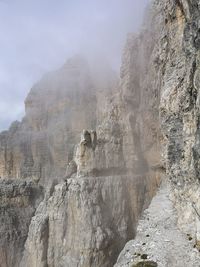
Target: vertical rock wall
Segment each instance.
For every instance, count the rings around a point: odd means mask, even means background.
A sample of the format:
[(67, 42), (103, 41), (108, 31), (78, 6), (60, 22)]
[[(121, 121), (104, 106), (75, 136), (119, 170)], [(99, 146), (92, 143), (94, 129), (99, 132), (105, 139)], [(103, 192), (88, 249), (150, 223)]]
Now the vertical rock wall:
[(165, 1), (162, 8), (164, 16), (163, 17), (164, 25), (162, 33), (163, 37), (160, 40), (160, 48), (162, 52), (160, 55), (164, 60), (162, 60), (160, 69), (162, 70), (161, 85), (161, 94), (160, 113), (162, 130), (165, 136), (166, 143), (164, 157), (167, 169), (167, 177), (171, 180), (172, 188), (172, 195), (179, 214), (178, 225), (187, 233), (197, 237), (197, 244), (199, 240), (199, 217), (200, 205), (199, 196), (200, 192), (199, 187), (199, 95), (199, 50), (200, 46), (199, 37), (199, 23), (200, 7), (198, 1), (183, 1)]
[(134, 236), (135, 232), (135, 228), (139, 216), (151, 197), (152, 191), (148, 180), (143, 176), (132, 177), (124, 176), (108, 176), (104, 177), (86, 177), (78, 179), (68, 179), (67, 182), (57, 185), (52, 195), (41, 203), (31, 223), (28, 236), (25, 247), (24, 255), (20, 266), (43, 267), (48, 266), (52, 267), (65, 266), (76, 267), (74, 266), (89, 267), (108, 267), (113, 265), (120, 251), (128, 239)]
[[(19, 247), (24, 251), (20, 267), (75, 266), (84, 267), (111, 266), (115, 261), (119, 252), (127, 241), (134, 237), (137, 223), (143, 211), (149, 204), (159, 184), (160, 179), (165, 169), (173, 185), (174, 198), (181, 216), (184, 207), (186, 212), (178, 219), (183, 227), (187, 219), (183, 216), (188, 216), (196, 228), (196, 214), (198, 210), (198, 54), (198, 27), (196, 23), (198, 15), (198, 3), (194, 2), (165, 0), (154, 2), (147, 15), (147, 22), (139, 35), (129, 35), (123, 56), (119, 84), (113, 89), (109, 78), (108, 86), (102, 86), (101, 90), (95, 86), (94, 81), (84, 61), (76, 58), (70, 61), (59, 71), (49, 74), (32, 89), (25, 102), (27, 114), (21, 123), (14, 123), (8, 132), (2, 133), (0, 137), (0, 171), (2, 177), (31, 178), (46, 184), (54, 178), (63, 177), (68, 162), (70, 167), (64, 181), (48, 191), (31, 221), (24, 250), (22, 243)], [(97, 138), (94, 144), (84, 136), (76, 148), (82, 130), (91, 134), (91, 130), (96, 128)], [(163, 159), (161, 154), (163, 146)]]
[[(119, 252), (127, 241), (135, 236), (135, 229), (142, 212), (149, 204), (158, 186), (164, 168), (161, 160), (160, 145), (162, 138), (159, 126), (159, 106), (160, 97), (156, 81), (151, 81), (151, 77), (143, 77), (151, 66), (150, 57), (154, 46), (150, 44), (148, 52), (142, 43), (152, 34), (147, 31), (148, 35), (130, 36), (124, 52), (120, 83), (115, 94), (108, 99), (101, 113), (102, 119), (98, 125), (96, 134), (88, 130), (84, 130), (80, 141), (75, 149), (73, 160), (69, 164), (65, 182), (56, 186), (51, 195), (48, 195), (40, 205), (31, 223), (21, 266), (31, 266), (35, 267), (54, 266), (105, 267), (113, 265)], [(152, 76), (157, 76), (156, 68), (151, 69)], [(142, 57), (144, 62), (139, 64)]]
[[(152, 104), (158, 108), (159, 112), (159, 117), (158, 124), (160, 124), (162, 135), (160, 139), (161, 146), (163, 167), (166, 168), (166, 176), (171, 185), (171, 197), (178, 212), (178, 226), (186, 233), (196, 239), (196, 244), (199, 248), (200, 230), (200, 207), (199, 164), (200, 155), (199, 150), (199, 85), (199, 57), (200, 45), (199, 38), (200, 30), (199, 26), (200, 6), (199, 1), (176, 0), (156, 1), (152, 3), (149, 12), (149, 20), (148, 24), (139, 36), (142, 40), (140, 47), (144, 46), (144, 52), (142, 54), (148, 59), (144, 72), (145, 74), (143, 80), (146, 81), (146, 90), (141, 91), (149, 96), (145, 99), (148, 100), (147, 107)], [(136, 94), (133, 99), (139, 99), (139, 94)], [(146, 56), (146, 51), (150, 51), (150, 56)], [(155, 95), (158, 101), (152, 101)], [(145, 133), (145, 124), (141, 133)], [(135, 73), (140, 69), (138, 64)], [(131, 105), (137, 105), (137, 102)], [(142, 109), (145, 110), (145, 104)], [(131, 69), (135, 69), (132, 65)]]
[[(103, 81), (103, 73), (96, 72), (92, 73), (86, 60), (79, 56), (75, 56), (67, 61), (65, 65), (57, 71), (48, 74), (32, 88), (25, 101), (25, 106), (26, 114), (21, 123), (17, 122), (13, 123), (9, 130), (0, 134), (0, 177), (9, 178), (32, 178), (46, 184), (51, 181), (51, 177), (60, 179), (64, 176), (66, 165), (73, 157), (74, 146), (78, 142), (80, 134), (84, 128), (92, 129), (96, 129), (97, 120), (101, 117), (98, 107), (101, 103), (102, 95), (109, 95), (116, 82), (116, 76), (110, 69), (106, 69), (107, 75)], [(92, 76), (97, 75), (97, 77)]]

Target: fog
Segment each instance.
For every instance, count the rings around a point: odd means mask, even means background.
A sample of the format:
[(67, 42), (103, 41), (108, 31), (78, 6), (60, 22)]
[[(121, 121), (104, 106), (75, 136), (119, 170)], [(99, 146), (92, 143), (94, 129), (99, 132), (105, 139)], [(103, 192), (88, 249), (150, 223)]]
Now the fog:
[(122, 51), (126, 38), (128, 32), (138, 31), (142, 21), (142, 17), (148, 0), (41, 0), (0, 0), (0, 75), (0, 130), (6, 129), (13, 120), (20, 119), (24, 114), (24, 107), (23, 103), (26, 96), (31, 87), (42, 75), (48, 71), (58, 68), (65, 62), (67, 58), (76, 54), (84, 54), (87, 56), (99, 55), (98, 56), (106, 59), (115, 70), (119, 69)]

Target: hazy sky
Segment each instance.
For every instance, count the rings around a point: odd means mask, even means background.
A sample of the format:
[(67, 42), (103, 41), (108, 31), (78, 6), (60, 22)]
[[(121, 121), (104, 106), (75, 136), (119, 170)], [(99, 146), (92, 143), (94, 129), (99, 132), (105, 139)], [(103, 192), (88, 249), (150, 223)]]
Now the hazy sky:
[(58, 68), (65, 62), (67, 58), (75, 54), (90, 51), (90, 54), (101, 54), (109, 60), (113, 67), (118, 68), (120, 63), (121, 51), (124, 45), (127, 32), (137, 31), (142, 20), (143, 11), (148, 0), (0, 0), (0, 108), (0, 130), (6, 129), (13, 120), (19, 119), (23, 116), (24, 110), (24, 100), (31, 87), (45, 72)]

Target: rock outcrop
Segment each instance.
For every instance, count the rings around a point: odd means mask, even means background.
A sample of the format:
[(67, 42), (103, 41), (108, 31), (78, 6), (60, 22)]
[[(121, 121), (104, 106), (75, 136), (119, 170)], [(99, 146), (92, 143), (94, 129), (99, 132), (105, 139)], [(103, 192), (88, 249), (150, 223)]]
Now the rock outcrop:
[[(200, 203), (199, 198), (200, 194), (199, 179), (199, 161), (200, 157), (199, 148), (199, 92), (200, 88), (199, 79), (199, 68), (200, 64), (199, 59), (200, 44), (199, 39), (199, 20), (200, 10), (199, 1), (193, 1), (181, 0), (179, 1), (167, 0), (165, 1), (155, 1), (152, 5), (150, 15), (151, 21), (150, 26), (145, 29), (142, 35), (149, 36), (146, 32), (150, 32), (153, 39), (149, 66), (151, 66), (146, 73), (149, 81), (154, 81), (154, 89), (158, 88), (157, 92), (160, 95), (158, 104), (160, 116), (160, 125), (163, 136), (161, 140), (164, 166), (166, 167), (166, 173), (171, 186), (171, 198), (177, 209), (178, 214), (177, 218), (179, 227), (194, 240), (196, 240), (195, 246), (199, 249), (200, 229)], [(177, 266), (173, 261), (170, 266)], [(152, 76), (152, 70), (156, 71)]]
[[(16, 122), (12, 124), (9, 130), (0, 134), (0, 177), (9, 178), (32, 178), (38, 180), (44, 184), (48, 184), (54, 177), (61, 178), (65, 175), (66, 165), (73, 157), (74, 146), (78, 143), (80, 134), (83, 129), (96, 129), (97, 121), (101, 119), (101, 111), (98, 107), (103, 106), (102, 102), (103, 95), (109, 95), (115, 86), (117, 78), (115, 74), (109, 69), (106, 70), (108, 76), (104, 77), (104, 73), (97, 70), (95, 73), (91, 70), (87, 61), (80, 56), (76, 56), (67, 61), (65, 65), (57, 71), (50, 73), (43, 77), (41, 81), (34, 85), (27, 97), (25, 101), (25, 106), (26, 114), (22, 122)], [(99, 74), (99, 79), (93, 76)], [(104, 81), (100, 80), (103, 75)]]
[(165, 45), (165, 53), (160, 54), (166, 57), (160, 66), (163, 70), (162, 81), (160, 112), (162, 128), (166, 139), (165, 154), (165, 158), (168, 176), (172, 183), (172, 192), (175, 204), (178, 210), (178, 224), (186, 233), (190, 234), (197, 239), (197, 244), (199, 241), (199, 230), (200, 219), (199, 215), (200, 207), (199, 194), (200, 196), (199, 183), (199, 161), (200, 157), (199, 148), (199, 92), (200, 88), (199, 79), (199, 70), (200, 66), (199, 57), (199, 50), (200, 46), (199, 37), (200, 30), (199, 25), (199, 20), (200, 10), (199, 1), (170, 1), (166, 2), (164, 9), (165, 13), (165, 26), (163, 30), (164, 37), (160, 45), (163, 51)]
[[(96, 87), (88, 69), (83, 61), (77, 58), (70, 60), (61, 70), (47, 75), (32, 89), (25, 102), (26, 108), (26, 115), (21, 123), (15, 122), (9, 130), (0, 135), (0, 173), (2, 177), (30, 178), (45, 185), (52, 182), (55, 177), (59, 179), (47, 190), (44, 198), (37, 209), (31, 221), (24, 249), (24, 242), (20, 247), (20, 251), (24, 250), (20, 266), (41, 267), (49, 266), (54, 267), (74, 266), (85, 267), (111, 266), (116, 261), (118, 254), (128, 240), (134, 237), (137, 223), (144, 209), (148, 206), (158, 187), (164, 168), (161, 158), (160, 147), (162, 140), (159, 122), (159, 111), (160, 93), (156, 78), (157, 71), (151, 60), (156, 38), (151, 35), (151, 31), (147, 31), (138, 36), (130, 35), (127, 42), (124, 52), (119, 84), (113, 90), (110, 82), (107, 90), (102, 85), (103, 91)], [(80, 143), (78, 136), (83, 132)], [(147, 48), (146, 40), (150, 41)], [(62, 184), (60, 178), (65, 178)]]
[(54, 192), (40, 204), (34, 217), (30, 225), (28, 237), (25, 246), (24, 256), (20, 266), (43, 267), (47, 266), (56, 267), (60, 266), (103, 267), (101, 266), (109, 267), (113, 265), (120, 251), (130, 236), (134, 236), (136, 223), (144, 207), (148, 205), (148, 201), (152, 196), (152, 189), (146, 185), (153, 186), (147, 178), (140, 176), (131, 177), (125, 176), (107, 176), (105, 177), (92, 177), (72, 178), (56, 186)]
[(95, 166), (95, 152), (97, 140), (97, 136), (96, 131), (88, 132), (90, 131), (84, 130), (81, 136), (81, 140), (76, 149), (75, 154), (74, 162), (76, 163), (77, 169), (77, 176), (80, 177), (84, 176), (86, 177), (91, 175), (92, 173), (94, 176)]
[[(147, 93), (143, 92), (146, 82), (142, 77), (143, 65), (136, 75), (131, 78), (142, 53), (132, 55), (139, 43), (138, 39), (131, 36), (128, 41), (125, 51), (121, 74), (121, 80), (111, 96), (109, 90), (103, 93), (107, 95), (106, 102), (102, 92), (95, 92), (88, 71), (82, 61), (68, 61), (65, 67), (57, 72), (49, 74), (38, 84), (31, 91), (26, 100), (26, 115), (21, 123), (15, 122), (8, 131), (1, 134), (0, 140), (1, 146), (1, 176), (7, 178), (14, 176), (19, 179), (28, 177), (37, 183), (52, 184), (46, 192), (43, 200), (37, 209), (33, 218), (29, 220), (30, 225), (18, 247), (23, 254), (23, 260), (16, 262), (16, 266), (26, 267), (63, 266), (92, 266), (110, 266), (116, 261), (118, 254), (128, 240), (134, 237), (138, 220), (142, 212), (149, 204), (158, 186), (162, 172), (159, 150), (159, 131), (157, 103), (159, 99), (156, 94), (149, 103), (147, 99), (151, 93), (151, 87)], [(77, 140), (83, 131), (80, 142)], [(61, 184), (60, 177), (65, 179)], [(104, 105), (100, 104), (103, 98)], [(137, 101), (131, 99), (137, 97)]]
[[(137, 222), (142, 212), (148, 205), (154, 194), (159, 182), (159, 175), (155, 171), (153, 176), (151, 171), (146, 169), (139, 173), (138, 170), (134, 173), (132, 169), (126, 169), (125, 164), (122, 168), (116, 164), (121, 164), (120, 159), (124, 162), (123, 151), (118, 149), (119, 142), (115, 143), (115, 138), (123, 138), (125, 136), (120, 134), (119, 126), (112, 135), (113, 141), (108, 140), (106, 141), (99, 140), (98, 135), (95, 131), (84, 130), (81, 136), (81, 140), (75, 150), (73, 160), (68, 164), (67, 173), (64, 183), (57, 185), (50, 195), (47, 195), (38, 208), (30, 226), (21, 267), (30, 266), (36, 267), (53, 266), (74, 266), (87, 267), (113, 266), (118, 254), (126, 242), (130, 237), (134, 237)], [(110, 151), (117, 154), (117, 157), (111, 161), (107, 161)], [(102, 161), (100, 155), (104, 152), (104, 161)], [(108, 163), (114, 165), (107, 166)]]
[(160, 112), (160, 122), (163, 135), (163, 159), (165, 163), (168, 178), (171, 182), (173, 199), (178, 211), (178, 224), (186, 233), (190, 234), (197, 239), (197, 244), (199, 241), (199, 229), (200, 219), (199, 214), (200, 208), (199, 193), (199, 130), (199, 50), (200, 46), (199, 39), (199, 23), (200, 7), (198, 1), (189, 1), (185, 0), (175, 1), (155, 1), (152, 8), (153, 13), (154, 24), (156, 16), (159, 21), (159, 26), (157, 26), (155, 36), (157, 35), (151, 60), (153, 64), (157, 69), (157, 74), (154, 79), (160, 85), (160, 102), (159, 106)]
[(30, 181), (6, 180), (2, 180), (0, 183), (0, 267), (18, 267), (21, 260), (25, 242), (27, 237), (30, 223), (32, 218), (39, 203), (43, 198), (43, 189), (39, 186)]
[(138, 225), (136, 238), (127, 243), (125, 247), (119, 256), (115, 267), (179, 267), (185, 266), (199, 267), (200, 255), (198, 249), (194, 247), (195, 241), (190, 235), (183, 234), (177, 226), (177, 212), (173, 205), (172, 201), (169, 199), (170, 189), (166, 182), (162, 184), (162, 185), (157, 194), (153, 199), (148, 209), (144, 213)]
[[(196, 241), (196, 247), (200, 246), (200, 232), (199, 141), (199, 131), (200, 41), (199, 37), (200, 33), (199, 23), (200, 7), (198, 1), (176, 0), (155, 0), (147, 13), (143, 31), (136, 35), (129, 35), (123, 56), (119, 84), (107, 91), (96, 87), (94, 80), (84, 62), (77, 59), (70, 61), (60, 70), (47, 76), (32, 89), (26, 101), (26, 115), (22, 123), (14, 122), (9, 131), (0, 134), (0, 176), (8, 178), (12, 177), (21, 178), (30, 177), (45, 184), (57, 177), (63, 177), (64, 181), (49, 189), (31, 221), (21, 265), (35, 267), (52, 266), (77, 266), (81, 267), (96, 266), (111, 266), (115, 261), (118, 253), (129, 239), (134, 238), (137, 223), (144, 209), (150, 202), (155, 192), (161, 177), (165, 172), (171, 184), (171, 197), (177, 209), (179, 227)], [(80, 143), (78, 136), (83, 132)], [(108, 89), (113, 86), (108, 82)]]

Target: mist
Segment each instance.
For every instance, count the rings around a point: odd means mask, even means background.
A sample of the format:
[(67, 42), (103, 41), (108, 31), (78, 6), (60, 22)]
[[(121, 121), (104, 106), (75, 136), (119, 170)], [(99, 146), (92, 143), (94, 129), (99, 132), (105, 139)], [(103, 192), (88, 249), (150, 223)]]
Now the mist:
[(0, 104), (0, 131), (7, 129), (12, 121), (23, 118), (24, 112), (24, 100), (33, 84), (45, 73), (60, 67), (67, 59), (75, 54), (82, 54), (86, 57), (99, 58), (104, 58), (115, 70), (119, 70), (122, 51), (126, 38), (128, 32), (138, 31), (142, 22), (143, 13), (148, 0), (76, 0), (42, 0), (0, 0), (0, 29), (1, 33), (0, 40), (1, 47), (0, 52), (0, 91), (1, 95)]

